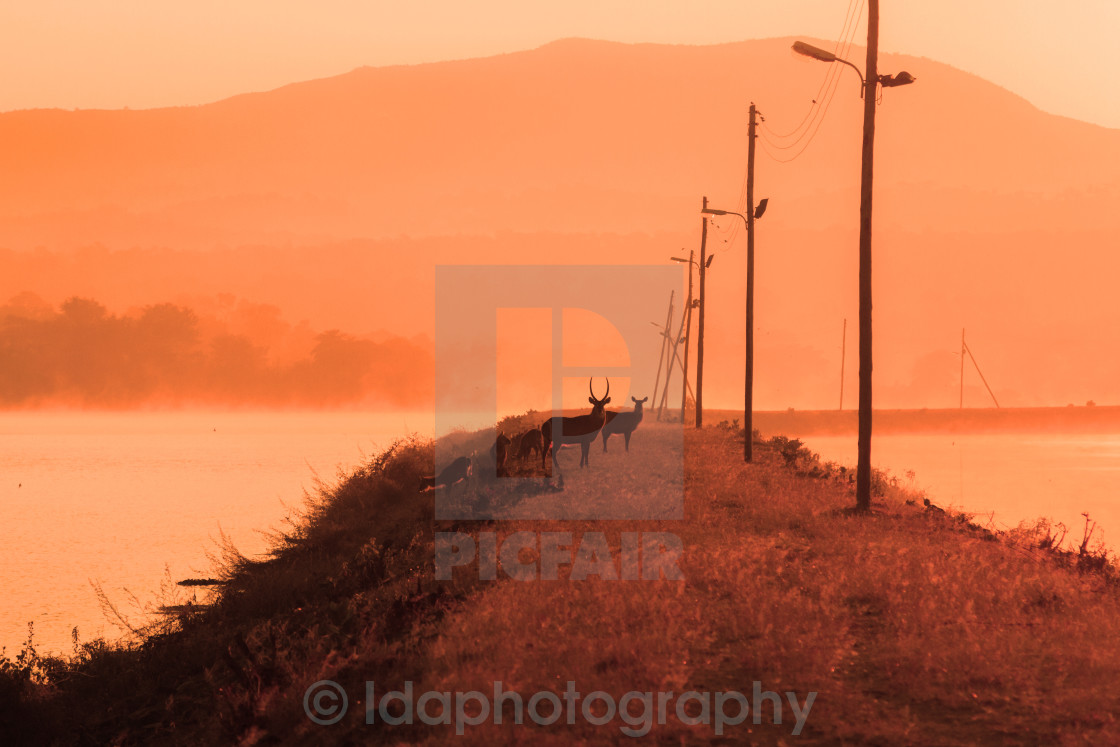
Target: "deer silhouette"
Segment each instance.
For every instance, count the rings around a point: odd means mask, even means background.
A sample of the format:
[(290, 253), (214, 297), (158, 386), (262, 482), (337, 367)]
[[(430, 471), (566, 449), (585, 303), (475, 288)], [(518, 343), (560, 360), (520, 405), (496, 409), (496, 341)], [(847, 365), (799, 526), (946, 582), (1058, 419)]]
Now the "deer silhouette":
[(543, 457), (542, 440), (542, 434), (540, 428), (534, 428), (524, 433), (520, 438), (519, 457), (522, 460), (527, 460), (534, 450)]
[(649, 399), (646, 397), (641, 400), (631, 397), (634, 404), (633, 412), (605, 412), (606, 421), (601, 431), (602, 435), (603, 451), (607, 452), (607, 443), (610, 436), (616, 434), (624, 435), (626, 450), (628, 454), (631, 435), (643, 419), (643, 405)]
[(471, 459), (462, 455), (453, 461), (436, 476), (420, 476), (420, 490), (433, 489), (439, 486), (450, 486), (464, 480), (469, 481), (473, 471)]
[[(580, 468), (589, 464), (589, 448), (591, 443), (598, 435), (605, 421), (605, 405), (610, 402), (608, 378), (605, 396), (601, 400), (595, 397), (591, 379), (589, 379), (589, 401), (593, 406), (590, 414), (573, 417), (554, 417), (541, 424), (542, 444), (542, 468), (546, 463), (546, 455), (551, 447), (553, 464), (559, 474), (559, 465), (556, 451), (565, 444), (579, 444), (581, 448)], [(562, 487), (563, 478), (560, 474), (559, 480)]]
[(506, 466), (511, 440), (503, 433), (499, 432), (495, 441), (495, 445), (490, 449), (491, 456), (494, 462), (497, 476), (507, 476), (508, 472)]

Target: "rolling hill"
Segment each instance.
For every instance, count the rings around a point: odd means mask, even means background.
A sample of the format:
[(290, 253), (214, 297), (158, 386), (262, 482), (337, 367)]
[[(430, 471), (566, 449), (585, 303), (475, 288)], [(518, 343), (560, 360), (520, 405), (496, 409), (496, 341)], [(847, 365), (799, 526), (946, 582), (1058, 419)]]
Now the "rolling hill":
[[(279, 306), (292, 320), (361, 331), (388, 326), (403, 335), (431, 334), (434, 263), (657, 263), (698, 242), (700, 196), (725, 209), (741, 208), (748, 102), (754, 101), (764, 115), (755, 193), (771, 200), (758, 229), (756, 399), (761, 407), (830, 407), (838, 397), (841, 319), (849, 319), (846, 403), (855, 404), (856, 245), (861, 108), (856, 77), (845, 70), (807, 149), (783, 148), (819, 93), (829, 66), (793, 55), (788, 38), (710, 46), (634, 45), (571, 39), (515, 54), (425, 65), (369, 68), (195, 107), (132, 111), (19, 111), (0, 114), (0, 300), (28, 289), (56, 304), (70, 294), (88, 294), (120, 307), (225, 292)], [(877, 405), (949, 407), (957, 400), (961, 327), (1003, 405), (1030, 405), (1120, 401), (1119, 313), (1112, 286), (1120, 273), (1120, 132), (1045, 113), (988, 81), (931, 60), (886, 53), (880, 69), (914, 73), (916, 85), (885, 91), (879, 111), (876, 148), (875, 283)], [(733, 219), (722, 219), (710, 230), (709, 247), (717, 256), (709, 279), (708, 400), (735, 405), (741, 378), (744, 243)], [(984, 405), (986, 396), (973, 372), (966, 372), (966, 403)]]

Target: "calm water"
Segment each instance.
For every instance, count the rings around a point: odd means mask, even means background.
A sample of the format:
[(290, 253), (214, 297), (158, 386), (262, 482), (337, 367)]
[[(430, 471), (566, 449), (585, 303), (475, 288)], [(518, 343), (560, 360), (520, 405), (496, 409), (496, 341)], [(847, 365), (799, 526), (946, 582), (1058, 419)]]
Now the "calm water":
[[(291, 509), (303, 506), (303, 489), (313, 490), (316, 475), (327, 482), (408, 431), (431, 432), (432, 414), (307, 413), (39, 414), (0, 414), (0, 644), (14, 654), (26, 636), (26, 622), (34, 620), (39, 651), (70, 652), (70, 629), (77, 625), (82, 641), (101, 635), (114, 639), (120, 633), (103, 615), (89, 581), (98, 581), (123, 612), (140, 621), (129, 594), (148, 604), (156, 604), (161, 581), (212, 575), (207, 553), (215, 553), (221, 531), (247, 556), (264, 552), (268, 543), (260, 531), (280, 526)], [(1085, 510), (1101, 525), (1094, 536), (1120, 547), (1120, 435), (999, 435), (900, 435), (875, 437), (872, 461), (907, 482), (906, 471), (914, 471), (913, 486), (926, 490), (936, 503), (994, 516), (996, 526), (1007, 527), (1045, 515), (1064, 522), (1079, 541)], [(827, 459), (854, 465), (856, 437), (804, 437), (804, 442)]]
[(97, 581), (125, 614), (142, 621), (128, 593), (145, 603), (156, 603), (161, 580), (211, 576), (212, 566), (206, 555), (217, 551), (216, 541), (223, 532), (242, 553), (251, 556), (265, 551), (268, 542), (260, 531), (281, 526), (289, 511), (303, 506), (303, 489), (314, 491), (315, 477), (333, 483), (340, 469), (348, 469), (410, 430), (431, 432), (431, 415), (347, 413), (175, 413), (53, 414), (0, 414), (0, 643), (13, 655), (26, 637), (27, 622), (33, 619), (39, 651), (71, 651), (71, 629), (77, 625), (81, 639), (119, 636), (118, 629), (106, 621), (89, 582)]
[[(1064, 523), (1070, 530), (1068, 539), (1081, 540), (1086, 511), (1098, 525), (1092, 540), (1102, 538), (1112, 547), (1120, 547), (1120, 434), (1088, 435), (1065, 434), (1043, 435), (1019, 434), (911, 434), (874, 436), (871, 461), (875, 467), (886, 468), (906, 484), (925, 490), (934, 503), (978, 514), (977, 520), (985, 524), (990, 514), (997, 528), (1007, 528), (1045, 516)], [(856, 464), (856, 436), (805, 436), (802, 441), (825, 459), (849, 465)], [(909, 470), (915, 474), (912, 480), (906, 475)]]

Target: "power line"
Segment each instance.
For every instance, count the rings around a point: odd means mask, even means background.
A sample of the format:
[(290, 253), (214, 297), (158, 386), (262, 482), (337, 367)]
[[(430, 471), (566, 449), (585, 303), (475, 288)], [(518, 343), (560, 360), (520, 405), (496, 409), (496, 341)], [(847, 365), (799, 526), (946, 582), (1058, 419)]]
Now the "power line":
[[(833, 62), (826, 77), (828, 87), (823, 104), (818, 105), (815, 99), (814, 104), (816, 111), (809, 128), (793, 142), (785, 145), (770, 141), (764, 134), (763, 141), (763, 150), (771, 159), (781, 163), (789, 163), (802, 155), (807, 149), (820, 130), (838, 88), (841, 71), (839, 63)], [(847, 30), (845, 35), (837, 43), (836, 49), (838, 57), (847, 57), (854, 40), (854, 35), (863, 12), (865, 2), (861, 1), (855, 20)], [(788, 157), (782, 157), (774, 153), (774, 150), (789, 150), (801, 144), (801, 148)], [(840, 52), (841, 45), (845, 49)]]
[[(814, 114), (819, 106), (818, 102), (824, 99), (822, 95), (826, 88), (837, 67), (836, 63), (832, 63), (826, 70), (821, 83), (809, 109), (804, 117), (794, 130), (787, 133), (778, 133), (764, 125), (763, 129), (775, 138), (786, 139), (797, 135), (799, 140), (803, 134), (798, 134)], [(850, 0), (843, 27), (834, 48), (834, 54), (839, 54), (844, 39), (849, 33), (849, 27), (852, 23), (852, 12), (855, 5), (855, 0)], [(862, 3), (859, 11), (862, 13)]]
[[(761, 123), (759, 139), (763, 152), (772, 159), (780, 163), (791, 162), (803, 154), (819, 131), (838, 86), (841, 71), (840, 63), (830, 64), (811, 106), (800, 124), (792, 132), (783, 134), (777, 133), (767, 126), (765, 117), (758, 113)], [(855, 0), (850, 0), (841, 31), (834, 47), (834, 53), (839, 57), (847, 57), (864, 11), (866, 0), (860, 0), (858, 7)], [(734, 221), (729, 231), (720, 228), (711, 217), (708, 221), (715, 227), (724, 244), (733, 244), (742, 228), (739, 221)], [(747, 189), (748, 175), (745, 169), (736, 211), (743, 214), (745, 210), (754, 210), (754, 206), (747, 204)], [(770, 149), (789, 150), (803, 142), (803, 146), (787, 159), (777, 156)], [(796, 140), (786, 145), (770, 141), (770, 137), (779, 140), (795, 136)]]
[[(779, 149), (791, 149), (800, 143), (806, 135), (810, 135), (826, 110), (842, 72), (838, 63), (832, 62), (827, 69), (816, 97), (815, 97), (803, 122), (808, 121), (808, 127), (793, 131), (797, 136), (794, 141), (784, 145), (774, 142), (770, 144)], [(850, 48), (850, 42), (857, 27), (850, 17), (835, 46), (834, 53), (839, 56), (846, 55), (840, 49), (847, 44)], [(763, 135), (779, 139), (787, 137), (773, 132), (770, 128), (764, 125)], [(859, 11), (862, 15), (862, 4)]]

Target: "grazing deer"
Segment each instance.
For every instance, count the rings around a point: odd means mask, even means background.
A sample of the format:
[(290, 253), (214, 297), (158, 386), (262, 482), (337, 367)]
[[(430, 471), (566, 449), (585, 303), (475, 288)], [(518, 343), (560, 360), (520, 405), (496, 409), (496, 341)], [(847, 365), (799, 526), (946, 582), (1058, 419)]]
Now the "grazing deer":
[[(609, 379), (607, 379), (607, 388), (603, 400), (595, 398), (591, 380), (589, 379), (590, 403), (594, 406), (590, 414), (573, 417), (554, 417), (541, 424), (542, 444), (542, 467), (544, 467), (547, 454), (551, 446), (554, 467), (559, 471), (559, 464), (557, 460), (557, 450), (564, 445), (579, 443), (581, 447), (580, 468), (589, 464), (589, 448), (591, 443), (598, 435), (605, 421), (605, 405), (610, 402), (609, 391)], [(562, 474), (559, 483), (563, 484)]]
[(534, 450), (541, 455), (543, 464), (542, 434), (540, 428), (533, 428), (522, 435), (520, 440), (519, 457), (522, 460), (527, 460)]
[(628, 454), (630, 437), (643, 419), (643, 404), (647, 401), (648, 397), (641, 400), (631, 397), (634, 403), (634, 410), (630, 412), (605, 412), (606, 421), (602, 429), (603, 452), (607, 452), (607, 441), (612, 434), (620, 434), (624, 435), (626, 450)]
[(448, 487), (464, 480), (468, 482), (473, 472), (471, 459), (462, 455), (453, 461), (436, 476), (420, 476), (420, 490), (433, 489), (440, 485)]

